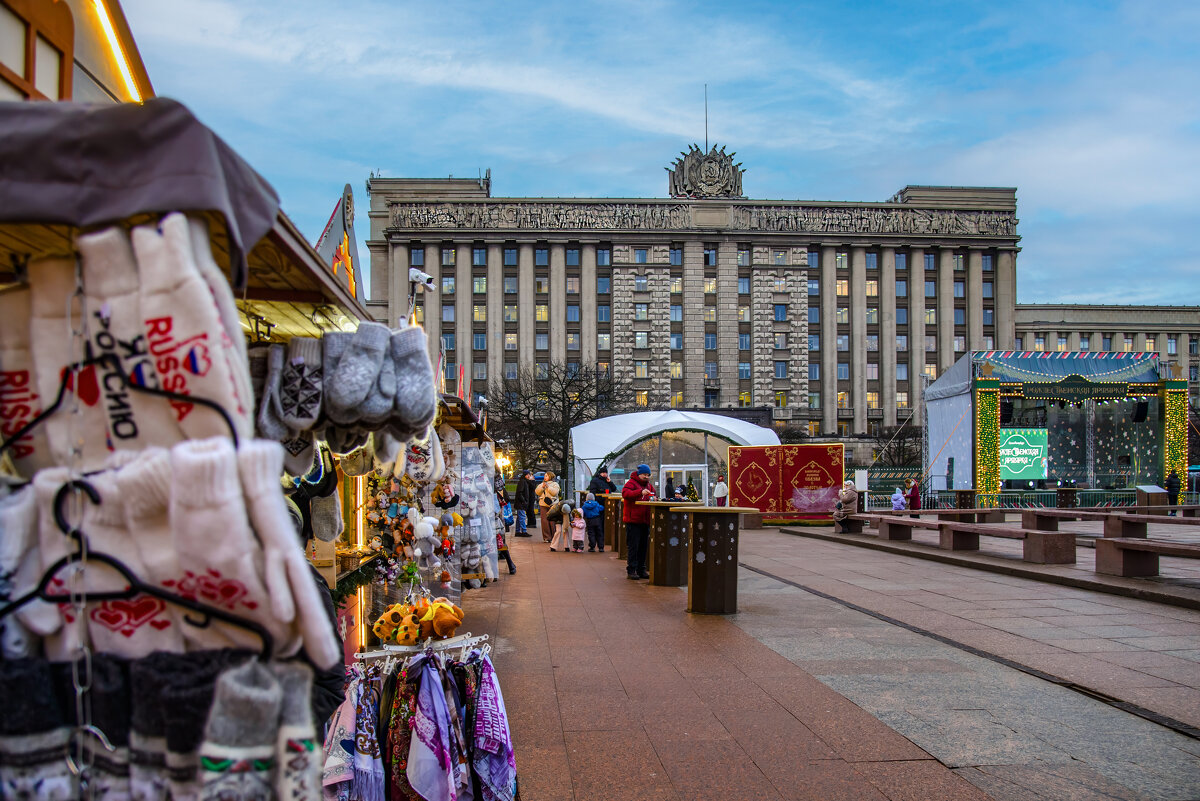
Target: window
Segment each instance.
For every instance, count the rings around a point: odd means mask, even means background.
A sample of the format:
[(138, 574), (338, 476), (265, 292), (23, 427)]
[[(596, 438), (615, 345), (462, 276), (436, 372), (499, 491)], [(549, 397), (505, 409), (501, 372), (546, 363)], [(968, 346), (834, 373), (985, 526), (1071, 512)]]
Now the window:
[(810, 381), (820, 380), (820, 365), (815, 363), (810, 363), (808, 366), (808, 377)]
[(869, 307), (865, 309), (866, 323), (869, 324), (878, 324), (878, 307)]
[(849, 380), (850, 376), (850, 366), (846, 363), (837, 363), (837, 380)]
[(738, 290), (739, 294), (749, 294), (751, 290), (751, 279), (748, 277), (738, 277)]
[(1045, 336), (1042, 334), (1036, 334), (1034, 341), (1034, 350), (1040, 352), (1045, 351)]
[(738, 379), (747, 379), (751, 378), (751, 364), (748, 362), (738, 362)]
[(645, 331), (634, 332), (634, 348), (649, 348), (649, 333)]
[(840, 352), (849, 352), (849, 335), (837, 335), (836, 340), (836, 349)]
[(635, 404), (640, 407), (644, 407), (648, 406), (648, 392), (644, 390), (635, 393)]
[(472, 346), (474, 350), (481, 351), (486, 350), (487, 346), (486, 337), (486, 333), (476, 333), (472, 334)]
[(646, 248), (636, 248), (634, 251), (634, 260), (636, 264), (643, 264), (647, 263), (647, 254), (648, 252)]
[(837, 296), (841, 297), (848, 296), (849, 281), (846, 279), (838, 279), (835, 284), (836, 292)]
[(788, 319), (787, 304), (774, 304), (774, 320), (778, 322), (786, 322)]
[(867, 270), (874, 270), (878, 268), (878, 254), (871, 252), (865, 253), (865, 266)]
[(1193, 382), (1197, 382), (1200, 378), (1200, 366), (1194, 365), (1189, 366), (1189, 380)]
[(809, 306), (808, 309), (808, 320), (809, 324), (818, 324), (820, 321), (820, 307)]
[(1066, 336), (1058, 335), (1057, 348), (1058, 352), (1066, 352), (1068, 349), (1068, 339)]
[(926, 253), (924, 256), (924, 266), (926, 271), (931, 271), (936, 269), (936, 262), (935, 255), (931, 253)]
[(908, 350), (908, 335), (896, 335), (896, 348), (897, 352), (903, 352)]
[(849, 309), (846, 307), (840, 307), (835, 310), (835, 322), (838, 324), (849, 324)]
[(548, 276), (543, 275), (535, 277), (535, 292), (541, 294), (545, 294), (549, 292), (549, 288), (550, 280)]
[(610, 277), (606, 276), (601, 276), (597, 278), (597, 294), (604, 295), (610, 293)]
[(994, 340), (993, 336), (988, 335), (983, 337), (984, 341), (983, 350), (995, 350)]
[(673, 379), (679, 379), (683, 377), (683, 363), (680, 361), (672, 361), (670, 364), (670, 377)]
[(849, 392), (843, 390), (837, 392), (837, 408), (842, 409), (847, 409), (851, 408), (849, 402)]
[(954, 350), (959, 353), (966, 351), (966, 338), (962, 336), (954, 336)]
[(1090, 337), (1087, 335), (1081, 335), (1080, 338), (1079, 345), (1080, 351), (1086, 352), (1090, 350)]
[(739, 394), (739, 406), (744, 407), (748, 407), (752, 405), (752, 393), (749, 391), (741, 391)]
[(954, 325), (965, 325), (965, 308), (954, 308)]
[(443, 247), (441, 251), (441, 266), (453, 266), (456, 262), (456, 250), (452, 247)]
[(683, 391), (676, 391), (671, 394), (670, 399), (670, 404), (672, 408), (675, 408), (683, 405)]
[(907, 297), (907, 280), (897, 280), (895, 284), (895, 294), (897, 298)]
[(994, 309), (990, 308), (984, 308), (982, 311), (982, 325), (989, 326), (994, 324)]
[(486, 276), (473, 276), (473, 293), (478, 294), (486, 294), (487, 290), (486, 287), (487, 281)]
[(641, 321), (648, 320), (648, 304), (644, 303), (634, 304), (634, 319)]
[(451, 305), (443, 305), (442, 310), (442, 322), (453, 322), (455, 319), (455, 306)]
[(566, 322), (580, 322), (580, 306), (576, 305), (568, 305), (566, 308)]
[(518, 266), (518, 252), (516, 248), (510, 247), (505, 247), (503, 250), (503, 266)]
[(909, 404), (908, 401), (908, 391), (896, 391), (896, 399), (897, 409), (902, 410), (908, 409)]
[(747, 248), (739, 248), (737, 254), (737, 262), (738, 266), (750, 266), (751, 262), (751, 251)]
[(545, 333), (537, 333), (535, 336), (535, 350), (548, 350), (549, 335)]
[(1177, 335), (1169, 335), (1167, 338), (1167, 355), (1177, 355)]
[(877, 352), (879, 347), (879, 339), (877, 334), (870, 334), (866, 336), (866, 350), (869, 352)]
[(878, 297), (878, 280), (867, 280), (865, 283), (865, 295), (868, 297)]
[(1102, 336), (1102, 346), (1101, 350), (1104, 352), (1112, 352), (1112, 339), (1111, 335), (1106, 334)]
[(597, 348), (601, 351), (607, 351), (611, 349), (611, 335), (607, 333), (601, 333), (597, 335)]
[(703, 284), (704, 294), (716, 294), (717, 290), (717, 279), (713, 277), (706, 277)]
[(420, 267), (424, 266), (425, 261), (424, 257), (425, 253), (424, 248), (419, 247), (415, 247), (410, 250), (410, 265)]
[(577, 332), (567, 332), (567, 351), (576, 351), (580, 350), (581, 340), (581, 335)]
[(441, 337), (442, 346), (444, 350), (449, 351), (455, 350), (455, 333), (443, 333)]
[(597, 322), (610, 322), (611, 318), (611, 307), (608, 305), (600, 305), (596, 307), (596, 318)]
[(717, 346), (717, 335), (714, 333), (704, 333), (704, 346), (706, 350), (715, 350)]
[(682, 266), (682, 256), (683, 252), (681, 247), (677, 246), (672, 246), (669, 251), (669, 263), (674, 266)]
[(964, 256), (961, 254), (952, 254), (953, 268), (956, 271), (961, 271), (965, 269), (964, 260)]
[(534, 262), (536, 266), (548, 266), (549, 262), (548, 256), (549, 252), (547, 248), (535, 248), (534, 254), (535, 256)]
[(751, 335), (748, 333), (739, 333), (738, 338), (739, 346), (739, 350), (751, 350)]
[(787, 251), (778, 249), (772, 251), (772, 260), (774, 265), (787, 265)]
[(454, 294), (455, 290), (455, 277), (451, 276), (443, 276), (441, 281), (442, 291), (441, 289), (443, 295)]
[(776, 276), (773, 280), (773, 291), (778, 292), (788, 292), (787, 278), (784, 276)]
[(993, 256), (990, 254), (983, 254), (981, 258), (982, 268), (983, 271), (993, 271)]
[(569, 294), (578, 294), (580, 291), (580, 278), (577, 276), (571, 276), (566, 278), (566, 292)]
[(648, 291), (648, 276), (642, 275), (638, 275), (634, 277), (634, 291), (640, 292), (644, 292)]
[(896, 310), (896, 321), (897, 325), (907, 325), (908, 321), (908, 309), (905, 307), (898, 307)]
[(611, 266), (611, 249), (606, 247), (597, 248), (597, 266)]
[(1146, 337), (1146, 353), (1152, 353), (1159, 349), (1155, 347), (1158, 341), (1153, 337)]
[(1189, 339), (1189, 345), (1188, 349), (1189, 355), (1198, 355), (1200, 352), (1200, 337), (1192, 336)]
[(670, 283), (670, 292), (673, 294), (678, 294), (682, 293), (682, 276), (672, 276)]
[(679, 350), (683, 348), (683, 333), (674, 332), (670, 334), (669, 340), (670, 344), (670, 349)]
[(907, 363), (896, 363), (896, 381), (907, 381), (908, 377), (908, 367)]
[(717, 363), (715, 362), (709, 361), (705, 363), (704, 374), (707, 379), (717, 379)]
[(503, 289), (505, 294), (516, 294), (518, 291), (518, 281), (517, 277), (511, 276), (506, 276), (503, 280)]
[(866, 402), (868, 410), (877, 410), (881, 408), (880, 403), (880, 393), (877, 391), (867, 391), (866, 396)]
[(487, 367), (486, 362), (473, 362), (473, 380), (486, 380), (487, 376)]
[(504, 367), (504, 376), (506, 380), (516, 380), (518, 377), (518, 366), (516, 362), (505, 362)]
[(535, 320), (538, 322), (548, 322), (549, 318), (548, 304), (539, 304), (535, 306)]
[(504, 340), (504, 350), (517, 350), (518, 344), (518, 335), (514, 333), (506, 333)]
[(993, 282), (982, 282), (982, 298), (987, 299), (993, 298), (994, 287)]
[(932, 353), (937, 351), (937, 340), (936, 336), (925, 336), (925, 352)]
[(849, 265), (849, 255), (845, 252), (837, 252), (835, 259), (835, 266), (837, 270), (847, 269)]
[(817, 334), (810, 334), (808, 337), (808, 347), (809, 351), (820, 351), (820, 336)]
[(456, 380), (457, 365), (447, 360), (443, 366), (444, 376), (447, 380)]
[(739, 323), (747, 323), (751, 322), (750, 311), (750, 306), (746, 305), (740, 305), (738, 308), (738, 314), (737, 318)]
[(487, 250), (483, 247), (474, 247), (472, 250), (472, 266), (487, 266)]
[[(597, 361), (597, 371), (600, 375), (605, 376), (609, 375), (610, 363), (606, 361)], [(603, 404), (607, 409), (607, 403)]]
[(704, 404), (705, 408), (716, 408), (719, 404), (719, 393), (716, 391), (705, 391), (704, 396)]
[(953, 296), (956, 298), (965, 298), (965, 283), (961, 281), (955, 281), (953, 284)]
[(810, 269), (818, 269), (820, 266), (820, 251), (810, 250), (808, 253), (808, 265)]
[[(808, 405), (810, 409), (821, 409), (821, 400), (820, 393), (814, 393), (808, 393)], [(812, 429), (812, 423), (810, 423), (810, 435), (813, 434)]]
[(937, 364), (927, 364), (922, 372), (932, 381), (937, 381)]
[(783, 360), (778, 360), (774, 362), (774, 377), (778, 379), (786, 379), (788, 376), (788, 362)]
[(634, 377), (643, 379), (649, 377), (648, 372), (648, 361), (644, 360), (634, 360)]
[(936, 281), (925, 281), (925, 298), (932, 298), (936, 297)]
[(717, 251), (715, 247), (709, 246), (705, 246), (703, 253), (703, 262), (704, 266), (716, 266), (717, 262)]
[(774, 334), (774, 349), (786, 349), (788, 346), (788, 333), (778, 332)]
[(717, 318), (717, 308), (714, 306), (705, 306), (703, 310), (703, 322), (716, 322)]
[(669, 319), (673, 322), (678, 322), (682, 321), (682, 305), (672, 304), (669, 308)]
[(1133, 337), (1127, 334), (1124, 337), (1123, 348), (1123, 352), (1133, 352)]
[(925, 309), (925, 325), (936, 325), (937, 319), (937, 314), (936, 309)]
[(785, 408), (788, 404), (788, 393), (785, 391), (775, 391), (775, 406), (778, 408)]
[(580, 250), (576, 247), (568, 247), (565, 252), (565, 262), (566, 266), (579, 266), (580, 262)]
[(895, 255), (895, 268), (898, 270), (907, 270), (907, 253), (897, 252)]

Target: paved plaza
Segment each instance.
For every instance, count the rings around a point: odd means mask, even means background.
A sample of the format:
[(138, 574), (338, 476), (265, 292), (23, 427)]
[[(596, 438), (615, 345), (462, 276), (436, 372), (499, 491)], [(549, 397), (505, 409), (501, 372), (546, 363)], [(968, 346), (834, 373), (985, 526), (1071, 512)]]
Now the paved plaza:
[[(558, 799), (1186, 799), (1200, 798), (1200, 614), (1188, 608), (985, 570), (968, 563), (951, 564), (773, 530), (742, 532), (738, 615), (709, 617), (686, 614), (686, 590), (629, 582), (612, 554), (551, 554), (543, 543), (517, 539), (512, 546), (519, 573), (467, 597), (468, 629), (491, 634), (514, 733), (523, 801)], [(1188, 592), (1187, 576), (1158, 586)], [(1164, 574), (1188, 569), (1164, 558)], [(1002, 551), (978, 559), (1013, 563)], [(831, 528), (805, 532), (824, 537)]]

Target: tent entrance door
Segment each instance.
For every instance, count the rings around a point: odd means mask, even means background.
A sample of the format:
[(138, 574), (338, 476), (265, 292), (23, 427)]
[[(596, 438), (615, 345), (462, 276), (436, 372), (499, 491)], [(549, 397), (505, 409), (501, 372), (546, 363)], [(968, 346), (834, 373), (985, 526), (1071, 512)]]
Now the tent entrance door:
[(662, 498), (666, 499), (667, 487), (667, 480), (671, 479), (672, 486), (684, 488), (686, 495), (686, 488), (690, 480), (695, 487), (698, 499), (707, 506), (709, 501), (708, 470), (707, 464), (687, 464), (685, 465), (661, 465), (657, 491)]

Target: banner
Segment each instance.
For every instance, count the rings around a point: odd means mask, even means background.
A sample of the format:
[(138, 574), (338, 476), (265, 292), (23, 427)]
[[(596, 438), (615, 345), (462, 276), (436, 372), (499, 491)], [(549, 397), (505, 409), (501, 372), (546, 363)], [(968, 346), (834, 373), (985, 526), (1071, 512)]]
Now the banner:
[(753, 446), (729, 446), (730, 505), (756, 508), (768, 516), (795, 519), (826, 517), (832, 514), (838, 491), (844, 479), (844, 446), (839, 443), (805, 445)]
[(999, 475), (1002, 480), (1024, 479), (1033, 480), (1046, 478), (1048, 474), (1048, 433), (1046, 428), (1005, 428), (1000, 430), (999, 443)]

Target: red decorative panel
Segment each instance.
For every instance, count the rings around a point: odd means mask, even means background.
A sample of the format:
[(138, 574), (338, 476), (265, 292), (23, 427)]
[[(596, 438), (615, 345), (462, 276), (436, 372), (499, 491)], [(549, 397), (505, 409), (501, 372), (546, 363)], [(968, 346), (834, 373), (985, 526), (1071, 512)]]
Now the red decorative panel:
[(730, 446), (729, 451), (730, 503), (735, 506), (754, 507), (765, 513), (780, 517), (800, 519), (831, 516), (839, 488), (844, 480), (844, 455), (842, 443), (829, 444), (764, 446)]

